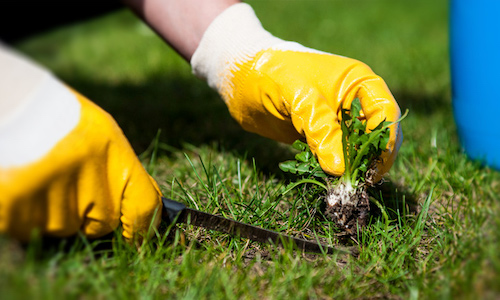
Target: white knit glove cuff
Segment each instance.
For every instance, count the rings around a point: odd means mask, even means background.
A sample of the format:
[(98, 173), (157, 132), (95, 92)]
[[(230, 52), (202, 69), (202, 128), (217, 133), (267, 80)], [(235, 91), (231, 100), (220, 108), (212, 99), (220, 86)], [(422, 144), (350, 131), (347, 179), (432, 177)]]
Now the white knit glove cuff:
[(283, 40), (275, 37), (263, 28), (259, 20), (250, 5), (243, 3), (238, 3), (228, 8), (219, 15), (210, 25), (204, 34), (198, 47), (192, 57), (191, 62), (193, 73), (197, 76), (207, 81), (209, 86), (223, 94), (232, 91), (231, 80), (232, 75), (231, 71), (237, 69), (236, 64), (249, 60), (253, 57), (260, 51), (271, 47), (278, 44), (283, 43)]
[(81, 105), (68, 88), (45, 69), (37, 65), (13, 50), (0, 45), (0, 109), (6, 111), (0, 111), (0, 169), (5, 168), (19, 167), (36, 161), (48, 153), (54, 146), (77, 126), (80, 120), (81, 110)]

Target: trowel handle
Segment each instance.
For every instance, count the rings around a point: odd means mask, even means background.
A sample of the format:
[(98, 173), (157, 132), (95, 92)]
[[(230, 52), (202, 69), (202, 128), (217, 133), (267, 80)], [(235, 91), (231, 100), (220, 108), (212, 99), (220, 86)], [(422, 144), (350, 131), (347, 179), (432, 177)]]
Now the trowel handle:
[(178, 215), (187, 207), (182, 203), (163, 197), (162, 198), (163, 207), (162, 212), (162, 219), (169, 224), (173, 223)]

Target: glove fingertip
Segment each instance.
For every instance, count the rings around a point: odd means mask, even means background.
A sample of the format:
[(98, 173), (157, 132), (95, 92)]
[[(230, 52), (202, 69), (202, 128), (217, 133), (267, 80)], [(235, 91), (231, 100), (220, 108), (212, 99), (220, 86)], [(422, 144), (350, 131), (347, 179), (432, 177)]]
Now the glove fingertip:
[(341, 176), (345, 172), (344, 162), (341, 149), (335, 145), (327, 147), (321, 145), (314, 151), (317, 157), (319, 163), (324, 172), (337, 177)]
[(121, 219), (123, 226), (123, 235), (127, 240), (148, 238), (154, 233), (154, 229), (158, 227), (161, 221), (161, 214), (162, 204), (161, 200), (162, 194), (156, 181), (144, 170), (133, 180), (130, 181), (126, 189), (122, 203), (121, 213), (122, 213)]

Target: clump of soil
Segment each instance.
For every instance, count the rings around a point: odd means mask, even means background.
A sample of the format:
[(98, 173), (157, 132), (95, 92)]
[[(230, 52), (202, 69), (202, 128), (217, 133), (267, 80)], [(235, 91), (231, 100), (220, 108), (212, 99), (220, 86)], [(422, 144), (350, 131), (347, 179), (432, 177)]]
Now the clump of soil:
[[(325, 215), (333, 221), (342, 231), (346, 231), (348, 234), (353, 235), (357, 233), (358, 227), (364, 227), (367, 223), (368, 218), (370, 211), (369, 199), (365, 188), (361, 188), (354, 191), (346, 201), (337, 201), (330, 205), (327, 199), (327, 207), (325, 213)], [(334, 189), (330, 189), (325, 199), (340, 198), (346, 199), (346, 195), (340, 195), (338, 191)]]
[(333, 221), (336, 225), (340, 229), (350, 235), (356, 235), (359, 227), (361, 228), (367, 225), (370, 209), (369, 197), (367, 191), (368, 187), (372, 186), (374, 183), (373, 179), (375, 174), (374, 168), (367, 173), (365, 182), (360, 183), (356, 186), (352, 186), (349, 182), (344, 182), (340, 180), (336, 182), (329, 188), (325, 197), (325, 201), (327, 205), (325, 215)]

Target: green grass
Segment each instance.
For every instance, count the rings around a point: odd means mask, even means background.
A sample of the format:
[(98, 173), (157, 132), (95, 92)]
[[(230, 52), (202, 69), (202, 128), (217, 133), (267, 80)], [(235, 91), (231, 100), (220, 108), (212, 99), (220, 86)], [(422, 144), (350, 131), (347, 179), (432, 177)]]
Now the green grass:
[(460, 150), (451, 108), (447, 37), (447, 1), (283, 1), (250, 1), (266, 28), (276, 35), (314, 48), (360, 59), (368, 64), (386, 80), (403, 110), (409, 107), (410, 113), (403, 125), (405, 139), (398, 158), (387, 179), (377, 192), (388, 219), (374, 206), (372, 221), (357, 239), (343, 240), (336, 229), (322, 215), (322, 199), (312, 199), (302, 190), (282, 195), (288, 180), (278, 168), (278, 163), (292, 158), (294, 154), (290, 147), (242, 131), (229, 115), (225, 106), (215, 93), (191, 75), (189, 66), (128, 12), (122, 11), (103, 18), (53, 31), (18, 43), (16, 47), (50, 69), (61, 78), (111, 113), (117, 120), (149, 171), (159, 183), (165, 195), (199, 209), (299, 237), (316, 238), (334, 245), (360, 245), (360, 256), (356, 258), (340, 255), (306, 255), (289, 248), (279, 249), (184, 225), (170, 230), (172, 239), (166, 239), (167, 228), (162, 227), (155, 238), (137, 250), (126, 246), (117, 232), (111, 249), (78, 237), (73, 244), (48, 247), (35, 242), (22, 249), (8, 239), (0, 239), (0, 290), (2, 299), (19, 298), (49, 299), (62, 298), (158, 298), (163, 297), (193, 299), (214, 298), (366, 299), (377, 298), (416, 299), (494, 299), (500, 296), (500, 230), (500, 174), (469, 160)]

